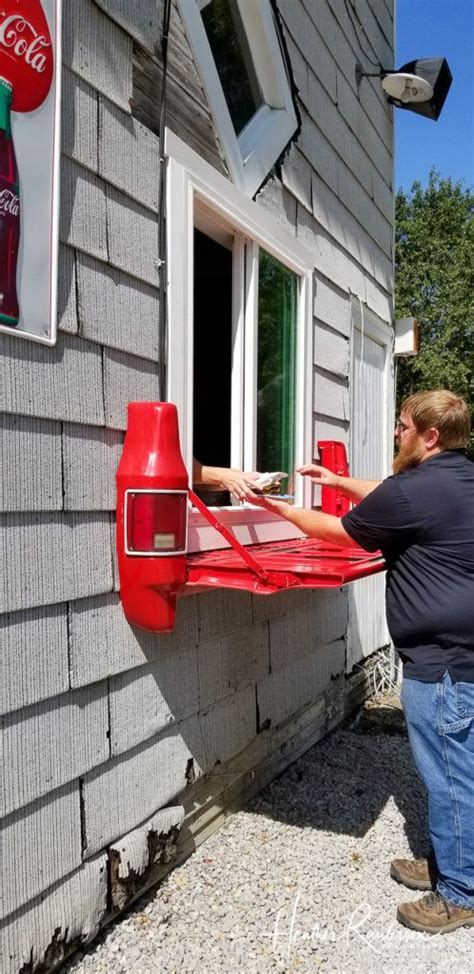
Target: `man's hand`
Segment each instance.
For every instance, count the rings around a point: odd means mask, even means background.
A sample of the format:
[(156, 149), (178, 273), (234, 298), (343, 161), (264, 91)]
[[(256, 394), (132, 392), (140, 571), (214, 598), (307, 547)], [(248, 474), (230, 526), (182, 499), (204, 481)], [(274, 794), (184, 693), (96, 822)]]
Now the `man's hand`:
[(315, 538), (345, 547), (353, 547), (354, 543), (343, 527), (340, 518), (332, 515), (303, 508), (297, 508), (283, 500), (261, 495), (253, 495), (251, 503), (278, 515), (295, 525), (302, 532), (311, 538)]
[(357, 503), (379, 486), (380, 481), (372, 480), (366, 480), (338, 475), (329, 469), (319, 465), (309, 464), (296, 469), (302, 476), (309, 476), (312, 482), (316, 485), (337, 488), (347, 497), (352, 501)]
[(284, 518), (288, 516), (288, 512), (292, 510), (292, 506), (285, 500), (274, 498), (269, 495), (252, 493), (248, 500), (254, 505), (270, 511)]
[(308, 464), (297, 468), (297, 472), (304, 476), (308, 476), (315, 485), (334, 487), (339, 486), (339, 476), (329, 469), (322, 466), (312, 464)]

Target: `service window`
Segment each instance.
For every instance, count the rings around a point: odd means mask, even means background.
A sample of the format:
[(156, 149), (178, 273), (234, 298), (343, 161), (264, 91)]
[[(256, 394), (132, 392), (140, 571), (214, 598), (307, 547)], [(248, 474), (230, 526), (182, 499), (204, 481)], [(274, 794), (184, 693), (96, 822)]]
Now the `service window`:
[[(294, 475), (295, 468), (312, 455), (312, 260), (310, 252), (262, 209), (221, 176), (172, 133), (167, 133), (168, 176), (169, 344), (168, 399), (178, 405), (182, 451), (191, 472), (193, 455), (204, 464), (259, 471), (280, 470), (288, 473), (287, 488), (299, 504), (311, 502), (306, 481)], [(203, 489), (199, 492), (206, 504), (220, 508), (221, 514), (244, 544), (299, 535), (299, 531), (281, 519), (252, 506), (232, 505), (228, 493)], [(190, 518), (191, 542), (195, 547), (216, 547), (216, 534), (197, 513)]]

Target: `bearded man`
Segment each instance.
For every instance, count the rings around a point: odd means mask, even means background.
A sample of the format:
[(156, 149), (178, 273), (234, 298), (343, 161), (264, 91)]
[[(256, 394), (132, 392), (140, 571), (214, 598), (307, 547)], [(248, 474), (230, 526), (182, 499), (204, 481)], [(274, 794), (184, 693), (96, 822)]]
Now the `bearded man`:
[(446, 932), (474, 922), (474, 465), (463, 452), (470, 436), (470, 417), (467, 402), (447, 390), (437, 390), (415, 394), (404, 401), (395, 429), (399, 447), (393, 466), (394, 475), (381, 482), (340, 477), (322, 467), (309, 464), (299, 471), (315, 483), (340, 488), (352, 501), (361, 502), (340, 520), (332, 515), (292, 507), (269, 498), (252, 500), (261, 506), (279, 513), (309, 536), (345, 546), (355, 543), (369, 551), (381, 549), (387, 563), (386, 606), (388, 627), (403, 664), (402, 702), (414, 761), (428, 791), (429, 829), (433, 855), (425, 860), (393, 860), (390, 875), (409, 888), (432, 891), (416, 901), (398, 906), (397, 919), (412, 929), (431, 933)]

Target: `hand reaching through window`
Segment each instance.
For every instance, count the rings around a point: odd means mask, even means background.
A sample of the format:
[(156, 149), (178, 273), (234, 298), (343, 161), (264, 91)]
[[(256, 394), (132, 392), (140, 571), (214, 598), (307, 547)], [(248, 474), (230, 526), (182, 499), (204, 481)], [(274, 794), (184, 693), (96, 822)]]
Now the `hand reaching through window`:
[(193, 485), (204, 485), (217, 488), (228, 491), (236, 500), (243, 501), (247, 500), (252, 501), (254, 497), (252, 490), (252, 485), (260, 475), (258, 471), (246, 472), (231, 468), (206, 466), (194, 459), (193, 462)]

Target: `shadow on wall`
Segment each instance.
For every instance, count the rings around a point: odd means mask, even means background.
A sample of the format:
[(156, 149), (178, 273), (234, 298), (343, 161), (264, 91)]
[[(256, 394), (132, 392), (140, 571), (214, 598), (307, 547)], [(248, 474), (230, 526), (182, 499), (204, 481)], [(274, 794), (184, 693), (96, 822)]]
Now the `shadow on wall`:
[[(260, 811), (297, 825), (364, 836), (391, 796), (404, 816), (410, 842), (423, 805), (422, 793), (414, 778), (407, 741), (401, 735), (374, 739), (347, 728), (337, 732), (341, 738), (323, 737), (364, 698), (364, 675), (359, 668), (346, 675), (344, 634), (347, 624), (347, 605), (340, 593), (286, 593), (266, 599), (254, 599), (247, 593), (222, 592), (178, 600), (177, 629), (167, 637), (132, 629), (124, 619), (117, 593), (86, 601), (70, 615), (72, 686), (106, 679), (110, 726), (108, 761), (90, 769), (85, 778), (85, 821), (89, 853), (95, 852), (147, 819), (159, 807), (182, 801), (188, 811), (212, 796), (216, 807), (227, 808), (265, 784), (302, 753), (306, 741), (320, 739), (318, 745), (287, 771), (291, 777), (303, 771), (292, 801), (284, 801), (268, 787), (276, 800)], [(123, 799), (117, 809), (116, 793)]]
[[(377, 726), (369, 725), (362, 712), (349, 726), (330, 733), (286, 771), (284, 776), (272, 782), (246, 806), (247, 811), (264, 815), (300, 828), (309, 828), (361, 838), (367, 835), (388, 803), (393, 803), (393, 829), (387, 837), (387, 860), (397, 848), (397, 835), (400, 831), (397, 810), (404, 819), (404, 831), (411, 853), (415, 858), (428, 855), (429, 849), (426, 792), (413, 764), (402, 713), (398, 710), (395, 723), (393, 708), (377, 708)], [(392, 836), (396, 849), (391, 849), (390, 840)]]
[[(350, 717), (344, 726), (331, 731), (280, 775), (276, 765), (283, 755), (270, 750), (257, 756), (258, 775), (268, 781), (273, 767), (278, 776), (252, 799), (246, 809), (298, 827), (362, 837), (367, 835), (388, 803), (394, 806), (393, 832), (395, 839), (401, 828), (396, 810), (403, 816), (406, 839), (414, 858), (428, 853), (426, 792), (413, 764), (402, 711), (391, 707), (378, 707), (376, 724), (368, 721), (364, 710)], [(187, 784), (199, 786), (200, 769), (216, 779), (216, 791), (219, 777), (226, 785), (233, 780), (234, 763), (237, 768), (239, 758), (214, 762), (213, 739), (222, 741), (223, 725), (219, 725), (219, 702), (207, 713), (181, 722), (175, 730), (182, 736), (194, 759), (188, 763)], [(347, 678), (341, 674), (332, 680), (324, 695), (327, 705), (344, 693)], [(248, 754), (266, 733), (250, 727), (250, 736), (256, 735), (249, 747)], [(223, 808), (226, 803), (225, 792), (220, 796)], [(242, 714), (236, 711), (236, 720), (242, 720)], [(269, 727), (268, 736), (272, 737), (273, 729)]]

